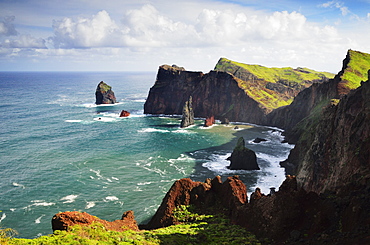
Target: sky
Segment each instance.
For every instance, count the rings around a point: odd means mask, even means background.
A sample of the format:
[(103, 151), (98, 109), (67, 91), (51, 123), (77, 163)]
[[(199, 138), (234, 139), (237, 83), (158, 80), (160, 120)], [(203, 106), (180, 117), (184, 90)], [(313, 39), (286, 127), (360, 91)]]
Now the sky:
[(188, 70), (208, 72), (213, 69), (218, 60), (222, 57), (248, 64), (257, 64), (269, 67), (306, 67), (320, 71), (339, 72), (348, 49), (370, 53), (370, 0), (339, 1), (335, 0), (277, 0), (273, 1), (255, 0), (110, 0), (0, 0), (0, 71), (156, 71), (160, 65), (167, 64), (181, 66)]

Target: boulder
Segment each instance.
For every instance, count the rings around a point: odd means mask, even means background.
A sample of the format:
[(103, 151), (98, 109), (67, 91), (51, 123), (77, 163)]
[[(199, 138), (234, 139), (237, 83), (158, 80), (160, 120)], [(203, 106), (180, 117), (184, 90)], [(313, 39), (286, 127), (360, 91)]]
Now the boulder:
[(96, 98), (96, 102), (94, 102), (98, 105), (103, 104), (113, 104), (117, 103), (114, 93), (109, 85), (102, 81), (98, 84), (95, 94)]
[(119, 117), (126, 117), (130, 116), (130, 113), (128, 111), (122, 110)]
[(185, 103), (183, 109), (182, 115), (182, 119), (180, 127), (183, 128), (187, 127), (194, 124), (194, 114), (192, 106), (192, 97), (190, 96), (188, 100)]
[(139, 231), (134, 215), (134, 211), (128, 211), (123, 214), (121, 219), (110, 222), (105, 220), (100, 219), (96, 217), (85, 212), (71, 211), (73, 212), (65, 212), (59, 213), (53, 216), (52, 221), (52, 227), (53, 231), (58, 230), (68, 230), (70, 226), (77, 225), (88, 226), (94, 223), (98, 223), (102, 224), (107, 230), (116, 231), (121, 231), (130, 230)]
[(204, 122), (204, 127), (208, 127), (212, 126), (215, 122), (214, 116), (209, 116), (211, 117), (207, 117)]
[(258, 170), (260, 169), (257, 163), (257, 158), (255, 152), (245, 147), (245, 142), (243, 137), (239, 137), (237, 144), (229, 158), (226, 159), (230, 161), (231, 162), (229, 167), (228, 165), (228, 169), (233, 170)]

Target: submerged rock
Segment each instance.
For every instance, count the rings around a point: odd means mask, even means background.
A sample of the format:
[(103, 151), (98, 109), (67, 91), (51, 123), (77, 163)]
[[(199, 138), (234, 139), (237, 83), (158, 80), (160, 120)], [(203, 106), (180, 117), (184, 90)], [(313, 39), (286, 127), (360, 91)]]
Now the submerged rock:
[(102, 81), (98, 84), (95, 94), (96, 98), (96, 102), (94, 102), (98, 105), (103, 104), (113, 104), (117, 103), (114, 93), (109, 85)]
[(268, 140), (261, 138), (258, 137), (252, 141), (255, 143), (260, 143)]
[(188, 101), (185, 102), (183, 109), (182, 115), (182, 119), (180, 127), (183, 128), (187, 127), (194, 124), (194, 114), (192, 106), (192, 97), (190, 96)]
[(245, 147), (245, 142), (243, 137), (239, 137), (237, 144), (233, 151), (231, 155), (227, 160), (231, 162), (229, 167), (228, 165), (228, 169), (233, 170), (258, 170), (260, 169), (257, 163), (257, 158), (255, 152)]

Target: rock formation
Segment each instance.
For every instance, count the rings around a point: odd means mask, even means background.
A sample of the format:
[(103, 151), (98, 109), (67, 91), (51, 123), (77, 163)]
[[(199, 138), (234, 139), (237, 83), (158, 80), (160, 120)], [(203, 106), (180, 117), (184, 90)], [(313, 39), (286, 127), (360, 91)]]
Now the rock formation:
[(171, 225), (178, 223), (173, 215), (173, 212), (175, 208), (181, 205), (194, 205), (204, 210), (210, 207), (216, 207), (220, 209), (224, 208), (228, 210), (228, 215), (232, 215), (239, 207), (247, 202), (247, 194), (245, 185), (237, 176), (229, 177), (223, 184), (219, 175), (212, 180), (208, 179), (204, 182), (195, 182), (188, 178), (181, 179), (175, 182), (167, 193), (157, 211), (148, 224), (142, 227), (146, 229), (154, 229)]
[(187, 127), (194, 124), (194, 114), (192, 104), (192, 97), (190, 96), (188, 100), (185, 103), (183, 107), (182, 115), (182, 119), (180, 127), (183, 128)]
[(185, 71), (185, 69), (174, 66), (163, 65), (159, 67), (155, 84), (150, 90), (146, 101), (144, 105), (144, 114), (152, 114), (181, 115), (183, 107), (185, 103), (189, 98), (197, 85), (198, 85), (204, 74), (201, 72), (197, 72)]
[(126, 117), (130, 116), (130, 113), (128, 111), (122, 110), (119, 117)]
[(258, 137), (254, 139), (253, 142), (255, 143), (259, 143), (267, 141), (266, 139), (260, 138)]
[(123, 214), (121, 220), (116, 220), (111, 222), (104, 220), (100, 219), (85, 212), (71, 211), (73, 212), (65, 212), (59, 213), (53, 216), (52, 221), (52, 227), (53, 231), (58, 230), (68, 230), (70, 226), (77, 225), (89, 226), (93, 223), (98, 223), (103, 224), (106, 230), (116, 231), (120, 231), (131, 230), (138, 231), (139, 229), (135, 220), (133, 211), (128, 211)]
[(227, 167), (231, 170), (258, 170), (260, 169), (257, 163), (257, 158), (255, 152), (245, 147), (245, 142), (243, 137), (239, 137), (237, 144), (228, 160), (230, 161), (230, 166)]
[(108, 85), (102, 81), (98, 84), (95, 94), (96, 98), (96, 100), (95, 104), (99, 105), (102, 104), (113, 104), (117, 103), (116, 98), (113, 91), (111, 90), (111, 86)]
[(204, 122), (204, 127), (209, 127), (213, 125), (214, 123), (215, 125), (215, 120), (214, 116), (209, 116), (211, 117), (207, 117)]

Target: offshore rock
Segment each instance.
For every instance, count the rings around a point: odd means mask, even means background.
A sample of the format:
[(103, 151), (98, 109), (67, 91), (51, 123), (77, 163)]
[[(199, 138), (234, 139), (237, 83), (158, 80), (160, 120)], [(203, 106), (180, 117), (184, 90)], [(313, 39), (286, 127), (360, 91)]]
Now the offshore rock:
[(204, 127), (209, 127), (213, 125), (214, 123), (215, 125), (215, 120), (214, 116), (210, 116), (212, 117), (207, 117), (204, 122)]
[(126, 117), (130, 116), (130, 112), (123, 110), (122, 110), (119, 117)]
[(194, 124), (194, 114), (192, 106), (192, 98), (190, 95), (189, 100), (188, 100), (185, 102), (182, 113), (182, 119), (180, 127), (183, 128), (187, 127)]
[(148, 224), (142, 227), (146, 229), (154, 229), (172, 225), (178, 223), (173, 214), (174, 209), (182, 205), (194, 205), (203, 210), (211, 207), (215, 207), (219, 209), (225, 208), (229, 211), (228, 215), (233, 216), (236, 212), (238, 208), (247, 202), (247, 194), (246, 187), (242, 181), (240, 180), (238, 176), (229, 177), (223, 184), (219, 175), (212, 180), (208, 179), (204, 182), (195, 182), (188, 178), (181, 179), (175, 182), (167, 193), (157, 211)]
[(258, 170), (260, 169), (257, 163), (257, 158), (255, 152), (245, 147), (245, 142), (243, 137), (239, 137), (237, 144), (233, 151), (231, 155), (227, 160), (230, 160), (230, 166), (228, 166), (228, 169), (233, 170)]
[(77, 225), (89, 226), (93, 223), (99, 223), (103, 225), (107, 230), (116, 231), (120, 231), (131, 230), (138, 231), (139, 229), (136, 221), (134, 217), (134, 211), (129, 211), (125, 212), (120, 220), (116, 220), (111, 222), (104, 220), (100, 219), (85, 212), (71, 211), (73, 212), (65, 212), (59, 213), (53, 216), (52, 221), (52, 227), (53, 231), (58, 230), (68, 230), (70, 226)]
[(116, 98), (113, 91), (111, 90), (111, 86), (108, 85), (102, 81), (98, 84), (95, 94), (96, 98), (96, 100), (95, 104), (99, 105), (102, 104), (113, 104), (117, 103)]

